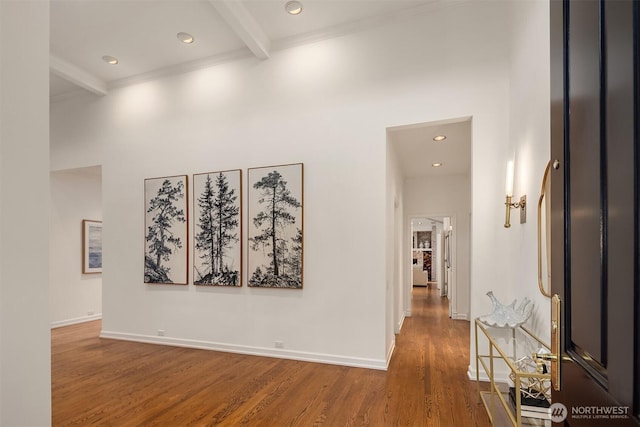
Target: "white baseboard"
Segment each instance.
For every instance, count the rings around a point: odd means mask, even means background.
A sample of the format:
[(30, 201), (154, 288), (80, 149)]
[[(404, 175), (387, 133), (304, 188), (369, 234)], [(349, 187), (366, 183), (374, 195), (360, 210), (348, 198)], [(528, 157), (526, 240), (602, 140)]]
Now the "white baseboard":
[(395, 337), (394, 337), (388, 349), (386, 359), (386, 366), (385, 370), (387, 370), (391, 360), (393, 354), (395, 349)]
[(405, 319), (405, 315), (403, 312), (400, 320), (396, 325), (394, 332), (395, 334), (399, 334), (402, 328)]
[(64, 320), (59, 321), (55, 321), (51, 323), (51, 329), (82, 323), (97, 320), (102, 319), (102, 312), (97, 314), (91, 315), (75, 318)]
[[(499, 372), (495, 372), (494, 376), (494, 380), (499, 383), (503, 383), (512, 384), (512, 382), (509, 378), (508, 371), (503, 371)], [(476, 372), (475, 368), (469, 364), (467, 374), (469, 379), (476, 382)], [(482, 368), (480, 371), (479, 380), (483, 382), (490, 382), (489, 378)]]
[(114, 339), (137, 342), (209, 350), (250, 355), (270, 357), (345, 366), (356, 367), (380, 370), (387, 370), (387, 360), (382, 360), (353, 357), (279, 349), (275, 349), (195, 340), (115, 332), (102, 330), (100, 336), (102, 338)]
[(451, 318), (455, 320), (469, 320), (469, 317), (467, 313), (452, 313), (452, 314)]

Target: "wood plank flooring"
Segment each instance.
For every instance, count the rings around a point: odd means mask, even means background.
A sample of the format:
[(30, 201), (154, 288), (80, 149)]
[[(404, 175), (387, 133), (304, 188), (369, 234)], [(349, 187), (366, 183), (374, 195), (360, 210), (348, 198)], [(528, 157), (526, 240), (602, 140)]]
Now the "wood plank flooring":
[(468, 380), (466, 373), (469, 359), (469, 322), (448, 319), (446, 302), (431, 288), (414, 288), (413, 316), (405, 320), (402, 331), (396, 338), (396, 348), (388, 372), (217, 352), (120, 341), (99, 338), (100, 320), (52, 330), (52, 425), (57, 426), (318, 426), (444, 426), (461, 427), (490, 425), (479, 397), (476, 383)]

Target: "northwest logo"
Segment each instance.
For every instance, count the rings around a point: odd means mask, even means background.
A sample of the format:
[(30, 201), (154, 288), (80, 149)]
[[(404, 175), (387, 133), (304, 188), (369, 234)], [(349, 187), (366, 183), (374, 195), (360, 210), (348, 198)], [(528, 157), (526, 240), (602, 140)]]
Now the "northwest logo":
[(565, 405), (561, 403), (553, 403), (549, 408), (552, 422), (563, 422), (567, 417), (568, 411)]

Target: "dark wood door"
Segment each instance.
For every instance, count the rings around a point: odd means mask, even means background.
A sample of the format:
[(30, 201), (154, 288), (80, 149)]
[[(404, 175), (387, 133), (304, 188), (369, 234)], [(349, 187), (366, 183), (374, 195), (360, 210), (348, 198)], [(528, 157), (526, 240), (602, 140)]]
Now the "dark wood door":
[(633, 0), (551, 0), (551, 107), (552, 157), (551, 189), (552, 292), (559, 297), (559, 378), (554, 378), (553, 403), (561, 403), (565, 407), (554, 405), (554, 421), (572, 426), (597, 426), (638, 425), (640, 380), (639, 251), (638, 137), (639, 51), (638, 2)]

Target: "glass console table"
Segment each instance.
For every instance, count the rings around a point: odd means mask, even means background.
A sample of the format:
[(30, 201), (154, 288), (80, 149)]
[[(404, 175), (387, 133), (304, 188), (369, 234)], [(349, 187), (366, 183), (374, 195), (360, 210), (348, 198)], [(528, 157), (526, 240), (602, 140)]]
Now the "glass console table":
[[(533, 353), (550, 350), (546, 344), (522, 325), (514, 328), (489, 326), (476, 319), (475, 324), (476, 366), (476, 379), (479, 385), (481, 367), (489, 380), (490, 386), (489, 391), (478, 391), (493, 425), (505, 426), (510, 424), (517, 427), (524, 426), (551, 426), (550, 418), (543, 404), (550, 402), (550, 377), (548, 364), (537, 366), (532, 357)], [(497, 381), (496, 375), (508, 376), (512, 384)], [(479, 345), (484, 345), (481, 351)]]

